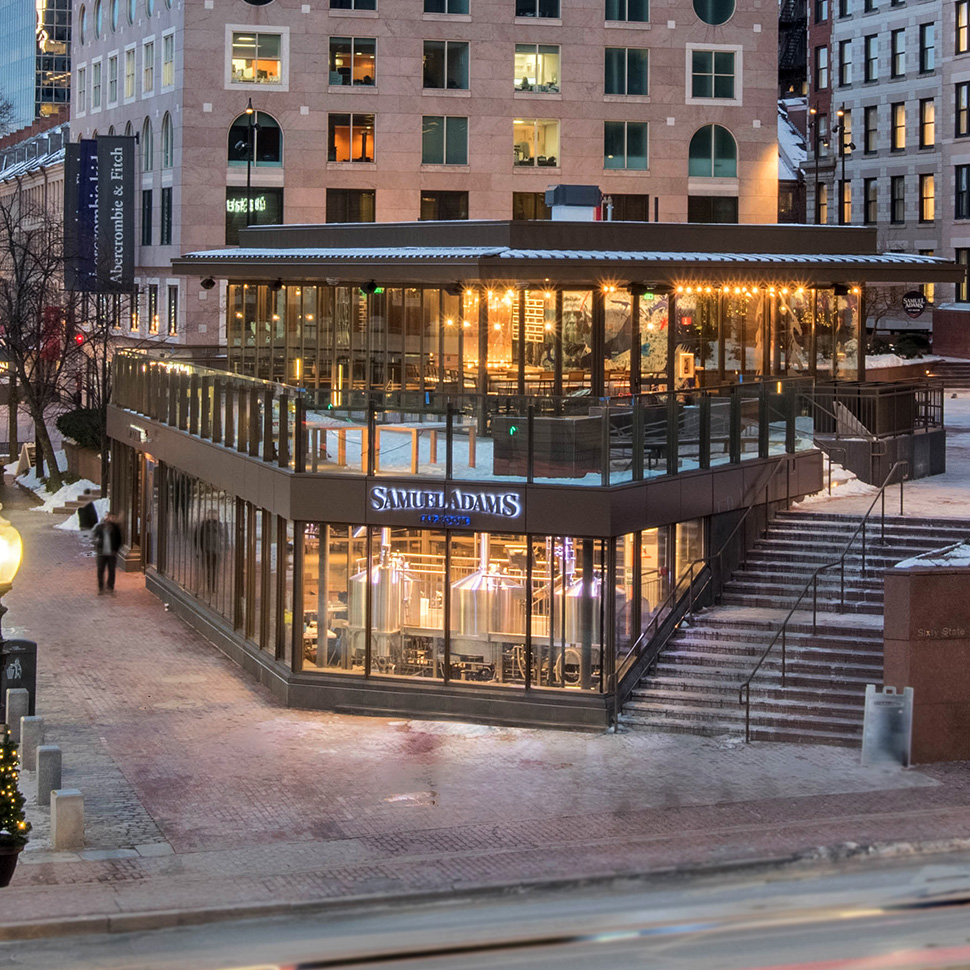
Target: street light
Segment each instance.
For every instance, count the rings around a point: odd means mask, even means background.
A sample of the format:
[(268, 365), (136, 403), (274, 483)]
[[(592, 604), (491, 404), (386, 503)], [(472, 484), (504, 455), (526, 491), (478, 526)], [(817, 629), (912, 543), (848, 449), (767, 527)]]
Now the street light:
[(246, 221), (247, 227), (251, 225), (253, 206), (251, 180), (251, 170), (254, 163), (255, 139), (255, 134), (258, 128), (256, 121), (256, 112), (252, 104), (252, 100), (250, 97), (245, 111), (248, 123), (247, 136), (247, 170), (246, 193), (247, 200)]
[(841, 176), (839, 198), (839, 220), (841, 224), (851, 224), (851, 201), (847, 219), (846, 216), (846, 200), (845, 196), (846, 182), (846, 155), (857, 148), (853, 141), (845, 142), (846, 126), (844, 121), (846, 110), (844, 104), (835, 112), (840, 120), (833, 130), (839, 132), (839, 147), (841, 158)]
[[(7, 609), (2, 604), (2, 596), (9, 592), (21, 562), (23, 548), (21, 536), (6, 518), (0, 515), (0, 622)], [(0, 631), (0, 643), (4, 642)]]

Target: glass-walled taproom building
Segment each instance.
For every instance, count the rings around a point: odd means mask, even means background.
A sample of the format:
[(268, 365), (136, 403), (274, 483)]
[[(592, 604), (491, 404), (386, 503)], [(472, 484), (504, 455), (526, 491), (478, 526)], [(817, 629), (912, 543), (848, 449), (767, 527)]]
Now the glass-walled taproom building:
[(862, 299), (866, 282), (922, 283), (960, 272), (931, 257), (867, 254), (872, 238), (866, 231), (779, 228), (540, 223), (434, 224), (265, 228), (243, 234), (243, 248), (183, 256), (177, 270), (226, 281), (227, 372), (130, 352), (117, 356), (110, 420), (113, 504), (128, 517), (132, 566), (144, 568), (150, 588), (292, 706), (586, 728), (607, 726), (652, 659), (652, 646), (695, 596), (708, 598), (764, 509), (820, 488), (822, 460), (813, 443), (812, 390), (816, 382), (863, 378)]

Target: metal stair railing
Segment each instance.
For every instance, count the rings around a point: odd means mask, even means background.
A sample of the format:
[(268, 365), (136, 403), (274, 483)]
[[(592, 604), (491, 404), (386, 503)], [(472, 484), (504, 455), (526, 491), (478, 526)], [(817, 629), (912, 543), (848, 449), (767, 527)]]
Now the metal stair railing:
[[(862, 574), (866, 569), (866, 524), (877, 502), (881, 500), (880, 522), (881, 540), (885, 541), (885, 493), (899, 469), (909, 468), (909, 462), (904, 460), (894, 463), (878, 492), (848, 541), (839, 558), (816, 568), (802, 590), (776, 633), (765, 649), (748, 677), (739, 687), (739, 703), (745, 707), (745, 742), (750, 743), (750, 696), (751, 684), (776, 644), (781, 640), (781, 685), (784, 690), (786, 683), (786, 650), (787, 628), (795, 613), (810, 589), (812, 589), (812, 634), (817, 633), (817, 621), (818, 579), (821, 573), (836, 566), (840, 566), (840, 612), (844, 612), (845, 602), (845, 560), (861, 531), (862, 551)], [(903, 515), (903, 496), (905, 476), (901, 474), (899, 478), (900, 494), (900, 515)]]
[[(753, 488), (754, 496), (716, 554), (693, 560), (664, 599), (631, 649), (617, 678), (616, 712), (629, 696), (637, 683), (653, 665), (684, 617), (694, 611), (694, 604), (722, 573), (721, 562), (725, 553), (753, 510), (763, 503), (767, 509), (770, 500), (769, 487), (780, 470), (790, 468), (788, 460), (776, 464)], [(741, 562), (743, 566), (747, 551), (746, 547), (742, 548)], [(790, 500), (789, 483), (786, 479), (786, 501)], [(764, 490), (764, 500), (758, 498)]]

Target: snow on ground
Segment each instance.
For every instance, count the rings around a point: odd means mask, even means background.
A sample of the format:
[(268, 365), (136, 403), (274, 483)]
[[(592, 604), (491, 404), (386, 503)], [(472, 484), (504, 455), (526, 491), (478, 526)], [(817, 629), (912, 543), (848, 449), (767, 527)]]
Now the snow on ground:
[(93, 490), (99, 487), (92, 481), (85, 479), (81, 479), (75, 482), (65, 485), (55, 493), (49, 493), (41, 489), (35, 491), (39, 498), (44, 499), (43, 504), (32, 508), (31, 511), (51, 513), (68, 502), (79, 499), (86, 490)]
[[(81, 529), (78, 515), (75, 513), (70, 515), (63, 521), (54, 525), (54, 528), (66, 531), (78, 532), (85, 531)], [(100, 522), (109, 511), (109, 498), (98, 499), (93, 502), (97, 515), (97, 520)]]

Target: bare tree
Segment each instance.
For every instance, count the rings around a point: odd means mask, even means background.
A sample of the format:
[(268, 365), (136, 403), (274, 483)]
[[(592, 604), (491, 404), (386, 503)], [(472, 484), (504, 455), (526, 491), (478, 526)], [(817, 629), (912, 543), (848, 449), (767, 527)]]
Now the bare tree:
[(0, 349), (17, 378), (20, 398), (34, 421), (39, 472), (46, 465), (50, 490), (56, 490), (63, 484), (46, 423), (47, 415), (60, 403), (64, 376), (78, 351), (73, 335), (76, 310), (75, 297), (63, 289), (62, 221), (58, 211), (34, 202), (29, 192), (18, 182), (10, 193), (0, 197)]
[[(877, 339), (879, 323), (884, 318), (902, 312), (903, 308), (902, 300), (904, 293), (904, 288), (897, 286), (865, 286), (863, 292), (863, 300), (867, 318), (872, 321), (872, 340)], [(864, 325), (869, 325), (866, 321)]]
[(13, 128), (15, 113), (14, 105), (10, 99), (0, 92), (0, 138), (10, 134)]

